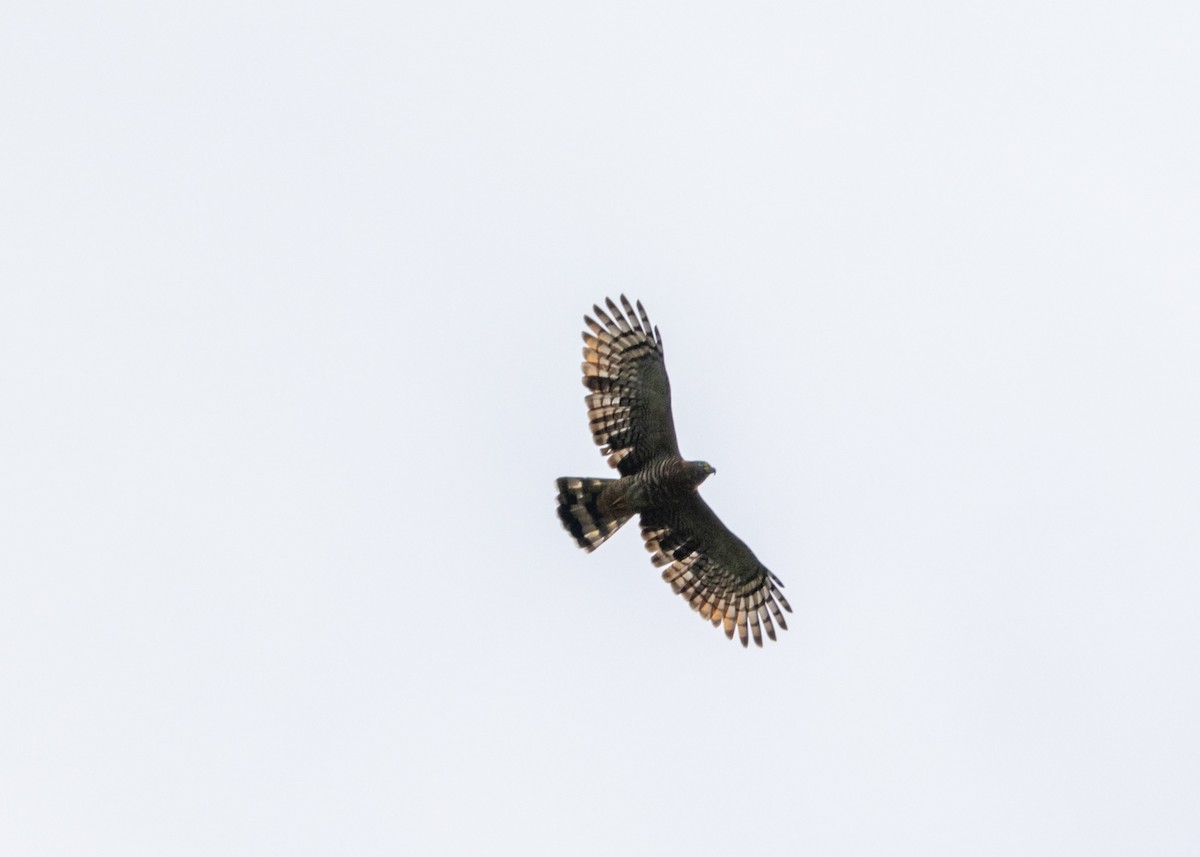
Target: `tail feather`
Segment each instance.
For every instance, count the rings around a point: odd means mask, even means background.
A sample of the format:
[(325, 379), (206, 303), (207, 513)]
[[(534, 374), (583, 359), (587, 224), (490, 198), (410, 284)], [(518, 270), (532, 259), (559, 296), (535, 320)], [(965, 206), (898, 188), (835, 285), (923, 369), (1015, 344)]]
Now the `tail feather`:
[(590, 552), (596, 549), (623, 524), (630, 518), (631, 514), (614, 514), (607, 504), (601, 502), (601, 495), (605, 487), (618, 480), (611, 479), (563, 477), (556, 480), (558, 491), (558, 514), (564, 526), (580, 546)]

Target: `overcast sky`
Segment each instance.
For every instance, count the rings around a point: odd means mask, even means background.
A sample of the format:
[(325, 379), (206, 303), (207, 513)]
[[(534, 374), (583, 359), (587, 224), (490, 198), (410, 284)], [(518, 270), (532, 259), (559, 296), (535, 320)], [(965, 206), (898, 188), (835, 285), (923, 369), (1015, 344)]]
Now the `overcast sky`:
[[(0, 16), (0, 682), (0, 852), (15, 855), (598, 855), (1195, 855), (1200, 847), (1200, 111), (1200, 6), (1181, 3), (239, 3), (18, 3)], [(582, 313), (621, 291), (642, 302), (663, 333), (682, 452), (717, 466), (703, 496), (781, 579), (795, 612), (778, 642), (747, 651), (702, 621), (661, 581), (632, 524), (591, 556), (579, 550), (554, 516), (554, 478), (610, 473), (588, 434), (580, 374)]]

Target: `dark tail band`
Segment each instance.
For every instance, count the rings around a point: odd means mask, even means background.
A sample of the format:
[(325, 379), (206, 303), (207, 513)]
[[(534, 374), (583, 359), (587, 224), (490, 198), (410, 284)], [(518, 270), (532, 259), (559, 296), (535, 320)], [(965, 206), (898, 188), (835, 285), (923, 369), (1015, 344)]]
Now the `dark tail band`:
[(580, 546), (589, 552), (594, 550), (626, 522), (631, 515), (612, 515), (601, 510), (606, 506), (601, 501), (601, 494), (606, 486), (618, 480), (612, 479), (561, 477), (556, 482), (558, 489), (558, 515), (564, 526)]

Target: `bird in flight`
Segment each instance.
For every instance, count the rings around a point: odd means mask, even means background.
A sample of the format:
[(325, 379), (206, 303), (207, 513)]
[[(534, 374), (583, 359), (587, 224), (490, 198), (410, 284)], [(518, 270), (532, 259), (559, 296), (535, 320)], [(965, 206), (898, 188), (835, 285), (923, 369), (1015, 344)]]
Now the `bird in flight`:
[(620, 306), (606, 298), (607, 312), (596, 304), (593, 318), (585, 314), (583, 382), (590, 392), (585, 397), (593, 439), (620, 474), (619, 478), (562, 477), (556, 480), (559, 519), (580, 547), (591, 553), (635, 514), (640, 516), (642, 537), (665, 581), (697, 611), (732, 639), (736, 629), (744, 648), (751, 638), (761, 648), (763, 634), (775, 641), (775, 626), (787, 629), (783, 611), (792, 612), (780, 589), (783, 585), (721, 521), (700, 496), (697, 489), (715, 470), (708, 462), (683, 460), (676, 438), (661, 334), (650, 322), (640, 300), (633, 306), (623, 294)]

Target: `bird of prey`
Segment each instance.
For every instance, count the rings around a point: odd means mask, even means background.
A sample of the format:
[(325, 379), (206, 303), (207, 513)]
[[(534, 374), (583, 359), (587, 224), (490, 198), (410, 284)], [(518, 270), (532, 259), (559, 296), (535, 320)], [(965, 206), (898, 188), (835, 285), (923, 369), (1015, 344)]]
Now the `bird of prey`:
[(623, 294), (620, 306), (606, 298), (607, 312), (596, 304), (593, 308), (595, 318), (585, 315), (583, 381), (590, 392), (585, 396), (593, 439), (620, 474), (619, 478), (562, 477), (557, 480), (559, 519), (581, 548), (592, 552), (635, 514), (640, 516), (642, 537), (656, 567), (665, 568), (661, 576), (700, 613), (732, 639), (735, 629), (744, 648), (751, 637), (761, 648), (763, 629), (771, 640), (776, 639), (775, 625), (787, 629), (782, 610), (792, 611), (780, 590), (783, 585), (719, 519), (696, 490), (715, 469), (706, 462), (683, 460), (676, 439), (662, 340), (657, 328), (652, 326), (640, 301), (634, 307)]

